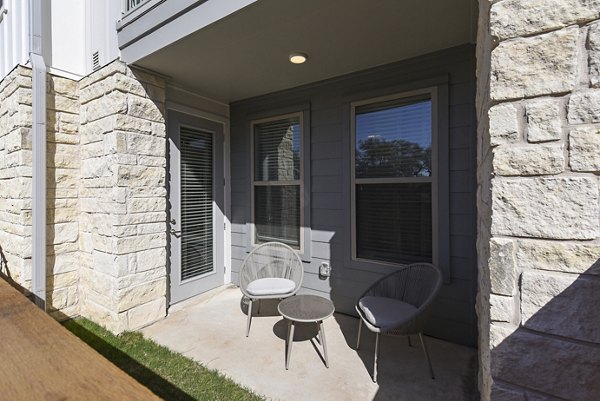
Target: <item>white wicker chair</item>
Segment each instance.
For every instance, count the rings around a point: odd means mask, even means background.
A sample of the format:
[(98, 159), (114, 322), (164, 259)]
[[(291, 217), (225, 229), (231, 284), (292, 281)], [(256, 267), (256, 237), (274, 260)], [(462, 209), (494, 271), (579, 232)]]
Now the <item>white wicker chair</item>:
[(356, 349), (359, 348), (363, 321), (369, 330), (376, 333), (376, 337), (373, 376), (373, 381), (377, 383), (377, 369), (379, 349), (379, 345), (381, 334), (407, 335), (410, 343), (410, 334), (418, 334), (427, 360), (432, 380), (434, 375), (432, 366), (422, 333), (425, 322), (429, 314), (431, 305), (440, 290), (442, 283), (442, 273), (437, 267), (427, 263), (415, 263), (402, 268), (376, 281), (359, 299), (355, 307), (360, 316)]
[(254, 300), (271, 299), (283, 299), (296, 294), (300, 288), (303, 278), (303, 265), (299, 256), (292, 248), (285, 244), (277, 242), (268, 242), (253, 249), (245, 259), (240, 270), (240, 288), (244, 296), (249, 300), (247, 316), (247, 330), (246, 337), (248, 337), (250, 329), (252, 316), (252, 304)]

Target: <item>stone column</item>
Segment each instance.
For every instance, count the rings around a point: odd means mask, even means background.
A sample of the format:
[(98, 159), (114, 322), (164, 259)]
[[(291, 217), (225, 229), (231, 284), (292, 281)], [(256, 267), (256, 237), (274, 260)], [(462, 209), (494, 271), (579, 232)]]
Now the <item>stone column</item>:
[(139, 328), (164, 316), (166, 312), (166, 287), (167, 283), (166, 262), (166, 137), (164, 111), (165, 85), (163, 80), (147, 73), (133, 71), (120, 61), (116, 61), (80, 81), (81, 122), (81, 175), (80, 192), (81, 212), (80, 217), (81, 277), (80, 292), (82, 299), (81, 313), (115, 332)]
[(479, 288), (477, 303), (480, 334), (480, 388), (483, 400), (569, 399), (592, 400), (600, 395), (600, 321), (598, 313), (600, 306), (600, 225), (599, 221), (600, 121), (600, 0), (486, 0), (479, 2), (480, 10), (477, 54), (478, 58), (478, 244)]

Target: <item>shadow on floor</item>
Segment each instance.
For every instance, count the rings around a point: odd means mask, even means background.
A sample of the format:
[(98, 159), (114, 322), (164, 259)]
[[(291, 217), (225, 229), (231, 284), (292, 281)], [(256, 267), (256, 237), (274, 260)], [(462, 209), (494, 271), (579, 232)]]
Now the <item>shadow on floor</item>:
[(81, 325), (75, 320), (70, 320), (64, 324), (69, 326), (69, 330), (103, 356), (158, 396), (166, 400), (187, 401), (194, 401), (195, 399), (171, 383), (147, 368), (126, 354), (114, 347), (98, 336)]

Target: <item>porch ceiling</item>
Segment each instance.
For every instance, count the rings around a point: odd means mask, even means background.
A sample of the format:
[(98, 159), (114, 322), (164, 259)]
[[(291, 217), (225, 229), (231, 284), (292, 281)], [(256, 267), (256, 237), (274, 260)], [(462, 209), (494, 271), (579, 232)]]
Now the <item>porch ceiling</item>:
[[(474, 41), (476, 26), (476, 0), (330, 0), (324, 1), (260, 0), (136, 62), (135, 64), (169, 76), (181, 86), (210, 98), (227, 103), (314, 82)], [(287, 60), (291, 51), (300, 51), (308, 54), (309, 61), (302, 65), (293, 65)]]

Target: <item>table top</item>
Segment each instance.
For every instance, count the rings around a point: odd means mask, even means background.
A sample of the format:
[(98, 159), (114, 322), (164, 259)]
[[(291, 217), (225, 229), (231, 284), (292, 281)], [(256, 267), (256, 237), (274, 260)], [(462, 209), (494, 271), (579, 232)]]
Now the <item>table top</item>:
[(333, 314), (335, 310), (333, 303), (329, 300), (320, 296), (310, 295), (297, 295), (288, 298), (280, 302), (278, 306), (279, 313), (284, 317), (290, 320), (300, 322), (315, 322), (323, 320), (327, 318)]
[(90, 401), (99, 400), (161, 400), (157, 396), (99, 354), (32, 303), (21, 293), (0, 276), (0, 352), (1, 358), (0, 369), (1, 399), (12, 400), (51, 401), (85, 399)]

